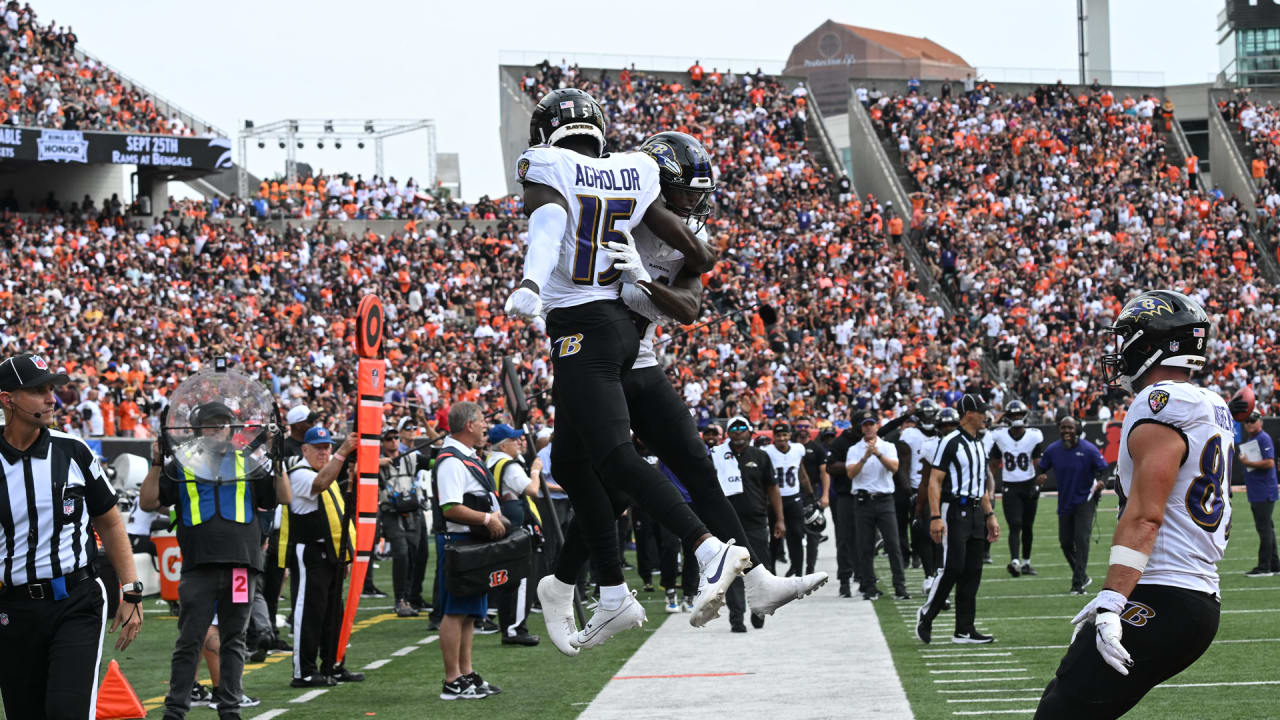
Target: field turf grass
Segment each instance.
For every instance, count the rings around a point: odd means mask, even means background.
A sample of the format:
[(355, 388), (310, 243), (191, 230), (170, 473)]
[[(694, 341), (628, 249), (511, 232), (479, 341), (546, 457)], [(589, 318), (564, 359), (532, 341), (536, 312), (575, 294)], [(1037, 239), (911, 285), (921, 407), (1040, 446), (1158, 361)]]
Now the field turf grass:
[[(424, 645), (419, 642), (438, 634), (427, 630), (426, 612), (417, 618), (395, 618), (390, 599), (363, 599), (347, 656), (347, 667), (358, 671), (375, 660), (390, 660), (385, 666), (365, 671), (366, 682), (338, 686), (305, 703), (291, 702), (309, 690), (289, 688), (292, 669), (290, 654), (270, 655), (266, 663), (246, 665), (244, 683), (247, 694), (262, 699), (261, 706), (241, 710), (244, 720), (281, 708), (283, 720), (369, 718), (393, 720), (446, 716), (452, 719), (571, 718), (579, 714), (636, 649), (667, 618), (660, 589), (650, 594), (639, 592), (650, 620), (643, 628), (623, 633), (578, 658), (566, 658), (545, 639), (542, 614), (530, 614), (529, 630), (544, 637), (539, 647), (500, 646), (500, 635), (475, 636), (474, 668), (504, 692), (481, 701), (443, 701), (438, 698), (443, 677), (442, 656), (434, 640)], [(124, 653), (113, 649), (114, 636), (108, 634), (103, 653), (103, 673), (109, 660), (116, 659), (148, 710), (147, 718), (161, 718), (168, 684), (170, 658), (176, 634), (176, 619), (168, 616), (167, 606), (146, 600), (148, 611), (140, 637)], [(387, 559), (375, 571), (375, 584), (386, 592), (392, 590), (391, 561)], [(206, 707), (193, 707), (188, 718), (216, 720), (217, 712)], [(202, 662), (198, 679), (208, 685), (208, 674)], [(628, 582), (638, 589), (635, 572), (628, 572)], [(287, 614), (288, 600), (281, 600), (281, 614)], [(404, 656), (392, 654), (413, 647)], [(687, 614), (672, 621), (687, 621)]]
[[(1069, 621), (1102, 586), (1115, 519), (1116, 498), (1110, 494), (1100, 501), (1088, 571), (1095, 581), (1084, 596), (1069, 595), (1070, 573), (1057, 542), (1056, 496), (1043, 496), (1038, 508), (1032, 564), (1040, 575), (1012, 578), (1007, 571), (1008, 547), (1005, 536), (991, 547), (992, 564), (985, 566), (976, 613), (979, 630), (996, 637), (995, 644), (984, 646), (956, 645), (949, 641), (954, 628), (953, 612), (945, 612), (933, 623), (933, 643), (925, 646), (914, 637), (914, 614), (920, 603), (921, 570), (907, 572), (912, 601), (878, 600), (875, 608), (915, 715), (920, 720), (953, 720), (965, 717), (1030, 718), (1072, 635)], [(1213, 645), (1194, 665), (1162, 686), (1152, 690), (1126, 717), (1135, 719), (1204, 718), (1223, 720), (1280, 716), (1280, 576), (1247, 579), (1243, 574), (1256, 565), (1258, 538), (1242, 487), (1233, 496), (1233, 526), (1226, 557), (1220, 567), (1223, 598), (1221, 624)], [(887, 590), (890, 574), (886, 559), (877, 558), (877, 572)], [(1003, 530), (1007, 530), (1001, 507), (996, 508)], [(1171, 687), (1202, 683), (1215, 685), (1200, 687)]]

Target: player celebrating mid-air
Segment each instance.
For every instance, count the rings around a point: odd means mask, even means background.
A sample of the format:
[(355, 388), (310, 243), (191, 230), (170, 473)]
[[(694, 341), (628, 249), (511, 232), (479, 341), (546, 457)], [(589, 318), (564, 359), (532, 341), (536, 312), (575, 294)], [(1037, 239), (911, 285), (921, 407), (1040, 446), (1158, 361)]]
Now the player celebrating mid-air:
[(1043, 434), (1039, 429), (1026, 427), (1029, 410), (1023, 402), (1015, 400), (1008, 404), (1003, 418), (1009, 423), (986, 434), (984, 442), (993, 467), (1000, 469), (1003, 484), (1002, 503), (1009, 528), (1009, 544), (1011, 559), (1006, 569), (1014, 577), (1037, 574), (1030, 564), (1032, 533), (1038, 502), (1040, 481), (1036, 480), (1036, 462), (1040, 457)]
[(1038, 720), (1118, 718), (1135, 705), (1151, 688), (1190, 666), (1210, 646), (1219, 625), (1220, 601), (1217, 565), (1224, 555), (1232, 510), (1224, 495), (1234, 435), (1232, 417), (1225, 402), (1214, 393), (1190, 383), (1190, 372), (1204, 367), (1210, 320), (1198, 302), (1179, 292), (1147, 291), (1127, 303), (1109, 330), (1116, 335), (1117, 350), (1101, 358), (1107, 380), (1137, 393), (1123, 423), (1119, 452), (1117, 489), (1122, 509), (1113, 538), (1105, 587), (1073, 620), (1077, 633), (1044, 694), (1035, 716)]
[(596, 578), (601, 584), (601, 601), (594, 616), (572, 641), (578, 647), (589, 647), (645, 621), (645, 612), (625, 585), (611, 499), (598, 477), (604, 477), (665, 521), (695, 553), (713, 594), (722, 593), (750, 564), (748, 551), (712, 537), (677, 490), (658, 470), (641, 459), (631, 441), (630, 420), (621, 380), (634, 363), (639, 349), (639, 332), (631, 314), (619, 296), (624, 279), (646, 288), (641, 267), (615, 267), (608, 253), (631, 245), (630, 233), (642, 220), (663, 242), (681, 251), (692, 272), (704, 272), (714, 265), (715, 253), (673, 212), (655, 201), (660, 191), (657, 163), (643, 152), (605, 154), (605, 121), (601, 107), (589, 94), (572, 88), (548, 92), (530, 118), (530, 148), (519, 158), (515, 174), (524, 187), (524, 210), (529, 217), (529, 240), (522, 281), (505, 303), (506, 312), (533, 318), (545, 310), (556, 380), (552, 393), (557, 412), (557, 434), (550, 454), (556, 477), (569, 496), (590, 550)]
[[(751, 550), (744, 529), (719, 484), (715, 468), (693, 422), (689, 409), (670, 383), (656, 356), (655, 337), (658, 324), (695, 322), (701, 306), (702, 287), (699, 274), (688, 267), (681, 252), (661, 242), (645, 225), (635, 228), (634, 246), (621, 247), (606, 253), (618, 268), (642, 267), (644, 272), (623, 285), (621, 296), (644, 328), (636, 361), (622, 382), (634, 432), (687, 488), (696, 511), (718, 538), (734, 540), (741, 549)], [(640, 149), (659, 163), (663, 203), (691, 226), (700, 242), (706, 242), (705, 220), (710, 210), (710, 194), (715, 188), (709, 156), (698, 141), (684, 133), (664, 132), (647, 139)], [(538, 587), (549, 635), (556, 647), (566, 654), (576, 655), (579, 647), (590, 647), (577, 636), (571, 605), (573, 583), (588, 558), (576, 515), (566, 531), (566, 542), (554, 574), (544, 577)], [(780, 580), (752, 555), (752, 568), (745, 576), (746, 597), (754, 613), (765, 616), (790, 601), (811, 593), (827, 580), (826, 572)], [(694, 602), (689, 623), (698, 627), (715, 617), (725, 598), (713, 569)], [(603, 477), (618, 515), (631, 504)], [(660, 509), (644, 506), (654, 519), (665, 522), (667, 517)]]

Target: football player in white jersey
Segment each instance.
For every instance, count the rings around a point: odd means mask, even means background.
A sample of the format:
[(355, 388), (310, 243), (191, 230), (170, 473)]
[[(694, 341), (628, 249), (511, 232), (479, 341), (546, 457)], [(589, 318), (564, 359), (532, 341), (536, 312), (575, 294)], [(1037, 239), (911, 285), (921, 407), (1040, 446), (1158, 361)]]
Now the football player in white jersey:
[(907, 469), (909, 488), (904, 492), (895, 490), (895, 503), (900, 534), (900, 547), (913, 568), (921, 565), (922, 546), (918, 542), (918, 533), (912, 531), (917, 524), (913, 522), (924, 460), (922, 453), (924, 445), (934, 433), (938, 405), (933, 399), (925, 397), (912, 410), (909, 424), (899, 432), (896, 439), (907, 445), (910, 450), (910, 464)]
[(1042, 450), (1043, 434), (1039, 429), (1027, 427), (1028, 408), (1022, 401), (1012, 400), (1006, 408), (1004, 419), (1009, 425), (989, 431), (983, 438), (992, 468), (1003, 482), (1002, 503), (1009, 528), (1008, 538), (1011, 558), (1006, 570), (1014, 577), (1038, 574), (1030, 564), (1033, 537), (1032, 532), (1037, 509), (1040, 485), (1044, 480), (1043, 476), (1037, 476), (1036, 463)]
[(1116, 348), (1101, 359), (1106, 379), (1136, 393), (1123, 424), (1119, 451), (1117, 492), (1123, 505), (1113, 538), (1106, 581), (1102, 590), (1073, 620), (1078, 631), (1043, 696), (1035, 717), (1040, 720), (1088, 718), (1101, 720), (1119, 717), (1133, 707), (1151, 688), (1190, 666), (1210, 646), (1219, 625), (1220, 601), (1217, 565), (1224, 555), (1232, 510), (1226, 496), (1234, 431), (1229, 407), (1218, 395), (1191, 382), (1191, 371), (1204, 368), (1210, 320), (1197, 301), (1178, 292), (1160, 290), (1143, 293), (1126, 304), (1108, 331), (1116, 335)]
[[(791, 425), (785, 421), (778, 421), (773, 428), (773, 442), (763, 448), (773, 464), (782, 502), (783, 518), (786, 530), (784, 537), (771, 540), (774, 545), (786, 544), (786, 552), (790, 559), (790, 567), (786, 575), (790, 577), (803, 575), (804, 566), (804, 513), (801, 493), (812, 495), (812, 486), (802, 465), (804, 454), (803, 446), (791, 442)], [(777, 557), (778, 553), (775, 549), (772, 554)]]
[[(692, 272), (704, 272), (714, 266), (715, 254), (678, 216), (656, 200), (660, 191), (658, 165), (645, 152), (605, 153), (605, 119), (600, 105), (586, 93), (572, 88), (548, 92), (535, 108), (530, 118), (530, 148), (519, 158), (515, 174), (524, 187), (524, 210), (529, 216), (529, 240), (522, 281), (505, 303), (506, 312), (532, 318), (545, 311), (556, 382), (552, 391), (557, 427), (551, 454), (556, 479), (570, 497), (589, 548), (602, 599), (594, 615), (572, 641), (578, 647), (595, 646), (620, 631), (643, 624), (645, 612), (626, 587), (610, 497), (600, 479), (605, 476), (618, 489), (634, 498), (653, 495), (649, 508), (662, 508), (662, 516), (704, 567), (712, 563), (734, 578), (750, 565), (748, 550), (718, 541), (707, 530), (671, 482), (640, 457), (631, 441), (630, 420), (621, 380), (634, 364), (639, 348), (639, 331), (619, 293), (623, 281), (646, 287), (653, 282), (641, 265), (614, 265), (610, 253), (634, 245), (629, 232), (642, 222), (664, 242), (681, 251)], [(568, 582), (551, 587), (542, 604), (565, 609), (571, 604), (572, 578), (559, 578)]]

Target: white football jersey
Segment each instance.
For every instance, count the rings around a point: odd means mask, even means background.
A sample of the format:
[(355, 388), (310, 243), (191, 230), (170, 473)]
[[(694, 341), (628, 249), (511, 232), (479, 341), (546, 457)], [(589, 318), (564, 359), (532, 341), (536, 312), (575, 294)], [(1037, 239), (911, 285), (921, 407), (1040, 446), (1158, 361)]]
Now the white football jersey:
[(1123, 497), (1130, 496), (1133, 477), (1133, 461), (1128, 450), (1128, 435), (1136, 425), (1147, 422), (1164, 424), (1178, 431), (1187, 441), (1187, 453), (1166, 504), (1163, 523), (1157, 534), (1154, 548), (1139, 584), (1169, 585), (1217, 595), (1219, 591), (1217, 564), (1224, 556), (1231, 519), (1231, 506), (1223, 485), (1230, 482), (1230, 464), (1233, 458), (1234, 424), (1226, 403), (1217, 394), (1187, 382), (1165, 381), (1149, 386), (1138, 392), (1123, 423), (1118, 462), (1119, 484)]
[(804, 456), (804, 449), (802, 445), (792, 442), (785, 454), (777, 446), (770, 444), (763, 448), (768, 455), (774, 467), (776, 479), (780, 495), (786, 497), (797, 495), (800, 491), (799, 475), (801, 462)]
[(911, 466), (908, 470), (911, 487), (916, 490), (922, 482), (922, 467), (921, 462), (924, 457), (923, 453), (926, 442), (931, 438), (918, 428), (913, 426), (902, 430), (899, 434), (899, 440), (908, 446), (911, 450)]
[(518, 181), (544, 184), (558, 191), (568, 203), (568, 218), (557, 265), (541, 294), (544, 311), (619, 297), (621, 272), (614, 269), (604, 253), (601, 242), (626, 242), (616, 229), (632, 231), (640, 224), (648, 207), (660, 192), (658, 166), (651, 156), (641, 152), (611, 153), (597, 159), (565, 148), (539, 145), (528, 149), (519, 157), (516, 172)]
[(1002, 465), (1002, 479), (1005, 484), (1017, 483), (1030, 481), (1037, 473), (1033, 460), (1033, 452), (1043, 441), (1043, 433), (1037, 428), (1027, 428), (1020, 439), (1014, 439), (1010, 432), (1011, 428), (1001, 427), (986, 434), (984, 438), (984, 447), (989, 457), (994, 447), (1000, 453)]
[[(633, 237), (637, 251), (640, 255), (646, 269), (655, 283), (671, 284), (685, 264), (683, 254), (660, 240), (647, 226), (640, 224), (633, 232)], [(656, 329), (665, 325), (678, 324), (678, 322), (661, 312), (649, 302), (647, 307), (634, 307), (630, 308), (651, 321), (641, 339), (639, 350), (633, 369), (657, 366), (658, 362), (655, 346)], [(698, 231), (698, 239), (703, 242), (707, 242), (707, 234), (705, 228)]]
[(937, 453), (938, 446), (941, 439), (938, 435), (928, 436), (922, 445), (920, 458), (918, 462), (921, 482), (928, 478), (923, 473), (924, 464), (928, 463), (932, 469), (932, 463)]

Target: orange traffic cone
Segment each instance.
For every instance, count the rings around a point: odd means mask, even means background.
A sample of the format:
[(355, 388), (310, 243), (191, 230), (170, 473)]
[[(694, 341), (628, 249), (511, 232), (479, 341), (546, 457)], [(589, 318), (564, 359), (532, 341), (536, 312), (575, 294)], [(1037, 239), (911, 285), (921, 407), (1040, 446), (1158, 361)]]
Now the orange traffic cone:
[(98, 693), (96, 708), (96, 720), (136, 720), (145, 717), (146, 713), (138, 696), (119, 668), (117, 661), (113, 659), (109, 664), (106, 674)]

